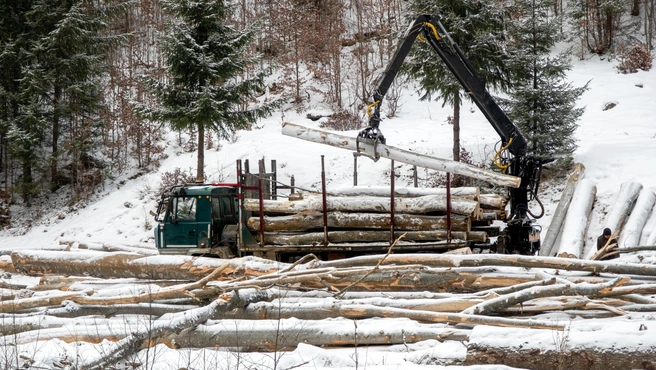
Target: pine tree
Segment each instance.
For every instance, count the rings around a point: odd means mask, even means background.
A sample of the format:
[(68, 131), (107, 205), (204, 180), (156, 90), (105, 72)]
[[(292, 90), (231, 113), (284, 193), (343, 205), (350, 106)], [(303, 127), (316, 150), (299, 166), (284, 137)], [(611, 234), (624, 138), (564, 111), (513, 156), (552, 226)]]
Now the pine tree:
[(514, 57), (511, 62), (513, 70), (513, 86), (507, 106), (509, 116), (527, 138), (529, 151), (535, 156), (547, 158), (552, 157), (560, 158), (560, 165), (567, 166), (571, 161), (571, 157), (576, 148), (574, 133), (577, 127), (576, 122), (583, 112), (583, 108), (576, 108), (575, 103), (588, 86), (574, 88), (566, 80), (566, 72), (571, 68), (566, 50), (552, 57), (550, 50), (559, 39), (559, 30), (560, 24), (557, 18), (548, 16), (554, 3), (550, 0), (521, 0), (515, 2), (517, 18), (509, 27), (509, 32), (513, 40)]
[(161, 107), (152, 109), (140, 107), (141, 113), (152, 120), (168, 122), (175, 130), (196, 129), (198, 136), (197, 178), (202, 180), (204, 176), (204, 146), (205, 130), (216, 131), (221, 138), (229, 138), (236, 130), (248, 128), (257, 119), (266, 115), (274, 108), (274, 104), (260, 104), (249, 109), (246, 103), (263, 89), (264, 72), (248, 78), (244, 72), (258, 60), (246, 57), (246, 50), (253, 36), (251, 31), (239, 32), (226, 23), (231, 10), (229, 2), (208, 0), (163, 0), (162, 5), (164, 10), (172, 16), (168, 32), (162, 40), (162, 48), (166, 60), (169, 77), (166, 81), (148, 80), (148, 86), (159, 101)]
[[(506, 88), (508, 83), (506, 64), (504, 25), (506, 10), (499, 1), (479, 0), (446, 0), (438, 2), (430, 0), (413, 0), (411, 6), (415, 14), (431, 14), (438, 15), (447, 30), (460, 47), (479, 76), (485, 79), (489, 87)], [(459, 141), (460, 121), (460, 107), (463, 97), (462, 87), (436, 53), (427, 45), (414, 46), (411, 53), (413, 58), (408, 65), (407, 71), (414, 77), (419, 79), (424, 99), (432, 99), (434, 96), (443, 101), (443, 105), (449, 104), (453, 106), (453, 129), (454, 135), (453, 156), (456, 161), (460, 160), (460, 145)]]

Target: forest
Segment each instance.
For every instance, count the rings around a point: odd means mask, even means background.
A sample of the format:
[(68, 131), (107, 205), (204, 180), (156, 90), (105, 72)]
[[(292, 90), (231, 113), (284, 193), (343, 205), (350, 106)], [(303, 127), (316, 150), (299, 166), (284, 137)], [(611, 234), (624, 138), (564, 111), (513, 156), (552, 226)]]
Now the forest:
[[(502, 102), (509, 115), (526, 134), (533, 152), (552, 155), (555, 150), (566, 159), (577, 148), (571, 137), (581, 112), (574, 104), (586, 86), (571, 86), (564, 78), (572, 60), (594, 54), (619, 60), (618, 72), (627, 73), (650, 69), (654, 44), (656, 0), (485, 0), (390, 0), (240, 0), (225, 2), (174, 0), (69, 0), (53, 1), (25, 0), (0, 3), (0, 210), (19, 202), (28, 207), (38, 198), (66, 188), (71, 203), (87, 200), (102, 182), (122, 174), (155, 170), (164, 155), (163, 132), (177, 130), (180, 145), (189, 151), (220, 146), (220, 140), (235, 140), (235, 131), (251, 128), (257, 119), (276, 109), (292, 109), (302, 113), (317, 96), (332, 113), (326, 128), (338, 130), (362, 128), (364, 113), (379, 74), (390, 60), (407, 25), (417, 14), (437, 14), (493, 92), (506, 94)], [(404, 81), (416, 80), (423, 98), (439, 101), (453, 107), (454, 159), (460, 160), (458, 141), (459, 108), (467, 98), (455, 80), (421, 43), (417, 43), (385, 100), (384, 115), (394, 117)], [(203, 65), (206, 51), (213, 58), (231, 61), (208, 69)], [(196, 116), (180, 113), (200, 102), (205, 105)], [(202, 12), (212, 15), (210, 26), (198, 20)], [(202, 157), (199, 153), (198, 177), (202, 177)], [(193, 47), (188, 47), (179, 40), (194, 39)], [(231, 96), (225, 105), (218, 96)]]

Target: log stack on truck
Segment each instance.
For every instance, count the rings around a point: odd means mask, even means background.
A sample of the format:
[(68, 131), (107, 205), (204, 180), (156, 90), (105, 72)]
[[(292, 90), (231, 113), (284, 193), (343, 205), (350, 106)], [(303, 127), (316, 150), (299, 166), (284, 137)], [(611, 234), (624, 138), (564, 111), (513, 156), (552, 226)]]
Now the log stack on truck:
[[(252, 186), (238, 161), (239, 182), (231, 184), (190, 184), (175, 186), (167, 190), (162, 196), (156, 218), (158, 225), (155, 235), (159, 251), (163, 254), (211, 255), (223, 258), (251, 255), (287, 261), (309, 253), (315, 254), (326, 260), (375, 253), (386, 253), (397, 238), (404, 236), (394, 247), (395, 252), (441, 252), (460, 247), (493, 249), (488, 236), (491, 223), (501, 214), (504, 204), (500, 196), (492, 194), (481, 195), (478, 187), (452, 188), (447, 195), (447, 189), (438, 189), (375, 187), (354, 187), (316, 193), (308, 192), (293, 192), (289, 198), (279, 200), (277, 194), (266, 194), (262, 185)], [(245, 198), (248, 189), (253, 198)], [(265, 184), (273, 176), (265, 176)]]

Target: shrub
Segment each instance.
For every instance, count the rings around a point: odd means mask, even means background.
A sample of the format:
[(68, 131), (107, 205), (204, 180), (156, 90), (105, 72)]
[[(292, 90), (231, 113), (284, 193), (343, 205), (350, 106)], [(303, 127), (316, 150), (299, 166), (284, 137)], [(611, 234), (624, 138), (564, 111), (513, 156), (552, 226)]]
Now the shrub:
[(360, 118), (356, 115), (346, 110), (343, 110), (338, 112), (331, 115), (328, 120), (319, 124), (320, 128), (327, 128), (332, 130), (339, 131), (356, 130), (362, 128), (362, 122)]
[(644, 44), (637, 42), (633, 42), (628, 47), (625, 45), (618, 46), (618, 54), (620, 63), (617, 67), (621, 73), (636, 73), (640, 69), (648, 72), (652, 68), (653, 57)]
[(196, 182), (196, 178), (195, 173), (191, 168), (187, 170), (183, 170), (178, 167), (176, 167), (173, 171), (169, 171), (162, 174), (161, 181), (159, 186), (157, 190), (157, 196), (161, 195), (164, 191), (172, 186), (176, 185), (187, 184)]

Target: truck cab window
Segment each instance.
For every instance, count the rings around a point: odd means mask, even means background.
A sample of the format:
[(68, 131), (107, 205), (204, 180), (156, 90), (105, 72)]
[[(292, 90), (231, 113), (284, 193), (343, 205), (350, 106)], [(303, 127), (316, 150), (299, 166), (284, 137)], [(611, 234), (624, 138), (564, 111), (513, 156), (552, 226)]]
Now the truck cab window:
[(192, 197), (175, 197), (174, 200), (174, 208), (176, 212), (176, 219), (179, 221), (196, 221), (196, 198)]

